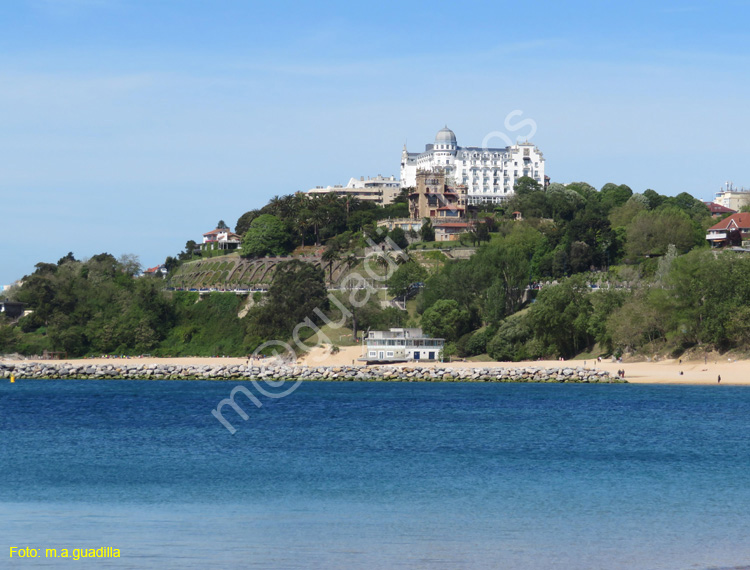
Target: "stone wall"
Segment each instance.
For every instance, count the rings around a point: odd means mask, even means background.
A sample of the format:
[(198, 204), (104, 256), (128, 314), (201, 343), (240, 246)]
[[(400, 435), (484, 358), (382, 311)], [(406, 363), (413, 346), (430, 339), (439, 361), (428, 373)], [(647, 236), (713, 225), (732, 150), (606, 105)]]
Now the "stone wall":
[(0, 378), (9, 378), (12, 374), (15, 378), (58, 379), (173, 379), (236, 380), (290, 379), (333, 381), (446, 381), (489, 382), (567, 382), (590, 383), (620, 383), (625, 381), (611, 375), (607, 371), (578, 367), (543, 368), (539, 367), (480, 367), (474, 368), (371, 366), (322, 366), (316, 367), (281, 365), (199, 365), (143, 364), (124, 360), (111, 363), (92, 365), (48, 362), (0, 362)]

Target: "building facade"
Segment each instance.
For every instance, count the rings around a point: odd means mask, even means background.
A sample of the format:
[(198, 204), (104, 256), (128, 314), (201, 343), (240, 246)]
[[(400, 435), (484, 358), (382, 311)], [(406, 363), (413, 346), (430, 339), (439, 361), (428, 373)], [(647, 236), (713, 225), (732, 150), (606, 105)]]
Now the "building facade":
[(722, 247), (732, 245), (738, 246), (750, 238), (750, 213), (735, 213), (708, 229), (706, 239), (713, 247)]
[(240, 247), (242, 240), (241, 236), (232, 232), (228, 228), (218, 228), (203, 234), (203, 240), (201, 246), (202, 250), (216, 249), (223, 250), (234, 250)]
[(393, 328), (387, 331), (370, 331), (365, 339), (363, 347), (364, 353), (360, 360), (371, 362), (434, 361), (440, 359), (444, 344), (444, 339), (427, 337), (423, 333), (422, 329), (414, 328)]
[(466, 185), (449, 186), (449, 181), (443, 168), (438, 167), (432, 170), (420, 170), (416, 176), (416, 183), (409, 195), (409, 211), (412, 219), (430, 218), (433, 222), (448, 221), (456, 221), (465, 217), (468, 200)]
[(715, 203), (713, 202), (704, 202), (703, 202), (709, 210), (712, 217), (714, 218), (732, 214), (737, 213), (736, 210), (731, 209)]
[(337, 185), (324, 187), (320, 186), (307, 191), (307, 195), (317, 195), (333, 193), (340, 197), (348, 196), (357, 198), (361, 200), (374, 202), (382, 206), (391, 204), (400, 192), (401, 188), (399, 181), (394, 176), (386, 177), (379, 175), (376, 177), (369, 178), (360, 177), (359, 179), (351, 178), (346, 186)]
[(735, 188), (732, 183), (727, 182), (724, 188), (717, 192), (714, 199), (714, 203), (724, 207), (738, 212), (743, 206), (750, 204), (750, 190), (744, 188)]
[(462, 147), (458, 145), (455, 133), (446, 126), (437, 133), (434, 143), (425, 145), (425, 151), (420, 153), (410, 153), (404, 144), (401, 160), (401, 187), (415, 187), (417, 183), (417, 174), (419, 170), (432, 171), (441, 167), (453, 186), (463, 186), (467, 188), (468, 204), (493, 203), (500, 203), (511, 196), (516, 182), (519, 178), (526, 176), (535, 180), (540, 184), (545, 185), (545, 162), (541, 151), (531, 143), (525, 142), (502, 148)]

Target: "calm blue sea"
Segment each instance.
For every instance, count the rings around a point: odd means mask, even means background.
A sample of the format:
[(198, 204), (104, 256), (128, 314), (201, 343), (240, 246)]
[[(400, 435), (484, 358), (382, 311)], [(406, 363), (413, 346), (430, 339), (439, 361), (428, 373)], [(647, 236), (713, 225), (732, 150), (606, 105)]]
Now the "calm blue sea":
[[(261, 409), (238, 397), (250, 418), (244, 422), (226, 407), (226, 416), (238, 430), (233, 437), (210, 413), (237, 383), (158, 381), (5, 381), (0, 384), (0, 568), (279, 568), (298, 569), (403, 568), (598, 569), (705, 569), (750, 567), (750, 388), (722, 386), (503, 384), (305, 383), (283, 400), (260, 397)], [(118, 547), (122, 558), (72, 561), (44, 558), (44, 548), (97, 548)], [(10, 546), (30, 546), (41, 550), (38, 559), (9, 559)]]

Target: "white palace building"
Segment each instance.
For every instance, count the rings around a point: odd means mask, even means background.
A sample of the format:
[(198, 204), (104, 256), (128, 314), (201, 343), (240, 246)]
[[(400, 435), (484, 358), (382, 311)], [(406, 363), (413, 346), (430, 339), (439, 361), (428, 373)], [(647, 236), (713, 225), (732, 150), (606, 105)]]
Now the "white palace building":
[(545, 181), (544, 158), (540, 150), (533, 143), (525, 142), (502, 148), (458, 147), (455, 133), (446, 126), (437, 133), (434, 144), (426, 144), (424, 153), (408, 153), (405, 144), (402, 153), (400, 177), (402, 187), (416, 187), (417, 175), (418, 170), (432, 171), (439, 168), (445, 171), (446, 177), (456, 185), (467, 186), (467, 204), (492, 203), (499, 203), (511, 196), (517, 179), (526, 175), (544, 186)]

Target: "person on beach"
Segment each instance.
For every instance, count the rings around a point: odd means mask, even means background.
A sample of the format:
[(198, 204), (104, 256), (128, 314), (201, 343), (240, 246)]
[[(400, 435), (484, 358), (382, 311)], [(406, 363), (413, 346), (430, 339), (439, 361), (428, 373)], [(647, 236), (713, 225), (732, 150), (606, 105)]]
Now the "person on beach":
[(719, 385), (721, 381), (721, 377), (719, 374), (718, 376), (717, 382)]

